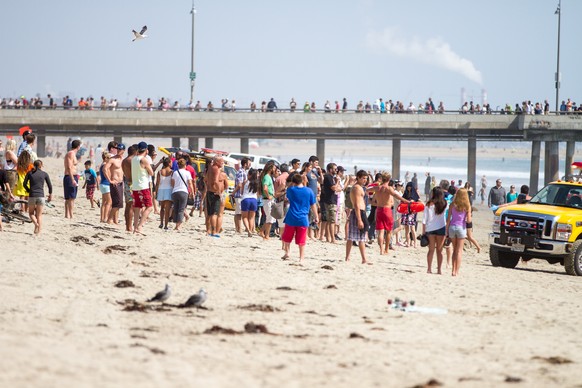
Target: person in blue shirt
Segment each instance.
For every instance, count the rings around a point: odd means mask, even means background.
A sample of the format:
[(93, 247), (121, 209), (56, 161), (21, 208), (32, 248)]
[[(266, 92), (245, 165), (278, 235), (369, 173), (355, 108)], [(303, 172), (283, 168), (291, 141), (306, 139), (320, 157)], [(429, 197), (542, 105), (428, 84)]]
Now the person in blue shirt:
[(88, 159), (84, 164), (85, 168), (84, 173), (84, 178), (85, 182), (82, 188), (86, 189), (86, 198), (90, 201), (91, 209), (95, 209), (94, 193), (97, 186), (97, 175), (94, 169), (91, 168), (92, 162)]
[(303, 181), (303, 177), (299, 174), (294, 174), (289, 177), (291, 185), (287, 190), (286, 195), (289, 202), (289, 208), (284, 220), (285, 226), (283, 234), (281, 238), (283, 242), (283, 249), (285, 253), (282, 259), (285, 260), (289, 258), (290, 244), (295, 236), (295, 241), (299, 248), (300, 262), (304, 260), (304, 254), (307, 237), (307, 230), (309, 226), (309, 214), (310, 208), (315, 216), (314, 222), (318, 222), (315, 196), (310, 188), (304, 186)]

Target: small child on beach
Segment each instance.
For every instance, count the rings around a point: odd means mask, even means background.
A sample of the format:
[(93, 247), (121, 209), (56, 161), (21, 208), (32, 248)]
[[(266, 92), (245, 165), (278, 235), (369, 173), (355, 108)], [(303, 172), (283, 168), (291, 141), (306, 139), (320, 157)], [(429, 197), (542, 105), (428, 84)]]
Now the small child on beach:
[(94, 194), (97, 183), (97, 176), (95, 170), (91, 168), (92, 162), (88, 159), (84, 164), (85, 168), (84, 172), (85, 182), (82, 188), (86, 189), (86, 198), (90, 201), (91, 209), (95, 208)]

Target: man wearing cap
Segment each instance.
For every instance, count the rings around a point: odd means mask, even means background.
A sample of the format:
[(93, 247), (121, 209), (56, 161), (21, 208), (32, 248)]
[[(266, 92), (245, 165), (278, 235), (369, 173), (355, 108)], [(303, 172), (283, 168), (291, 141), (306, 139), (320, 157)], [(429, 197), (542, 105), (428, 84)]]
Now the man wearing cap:
[(77, 165), (78, 161), (76, 155), (81, 145), (81, 140), (74, 140), (71, 145), (72, 149), (65, 154), (64, 165), (64, 172), (63, 183), (65, 203), (65, 218), (73, 218), (74, 201), (75, 201), (77, 195), (79, 175), (77, 173)]
[(123, 193), (124, 189), (122, 163), (124, 153), (126, 148), (124, 144), (120, 143), (116, 145), (117, 153), (109, 159), (104, 168), (104, 173), (109, 181), (110, 183), (110, 192), (112, 204), (107, 223), (118, 225), (118, 221), (119, 209), (123, 208)]
[(142, 141), (138, 145), (137, 153), (133, 158), (131, 162), (132, 182), (133, 209), (134, 219), (134, 234), (143, 234), (142, 229), (153, 206), (153, 202), (149, 184), (153, 173), (152, 168), (146, 157), (148, 149), (148, 144)]

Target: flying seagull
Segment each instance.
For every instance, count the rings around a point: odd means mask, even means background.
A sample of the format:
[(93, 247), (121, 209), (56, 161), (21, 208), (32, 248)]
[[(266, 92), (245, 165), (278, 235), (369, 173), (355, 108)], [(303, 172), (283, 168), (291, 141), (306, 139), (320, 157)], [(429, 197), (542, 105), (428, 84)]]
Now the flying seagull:
[(167, 283), (164, 290), (159, 292), (152, 298), (147, 301), (150, 302), (156, 302), (154, 301), (164, 302), (170, 297), (171, 293), (171, 288)]
[(132, 42), (136, 40), (142, 39), (147, 37), (148, 36), (144, 34), (147, 30), (147, 26), (143, 26), (140, 32), (139, 33), (133, 29), (132, 32), (134, 34), (134, 38), (132, 41)]
[(189, 297), (189, 298), (184, 304), (185, 307), (201, 307), (201, 305), (205, 302), (207, 298), (207, 294), (205, 290), (201, 287), (198, 294), (195, 294)]

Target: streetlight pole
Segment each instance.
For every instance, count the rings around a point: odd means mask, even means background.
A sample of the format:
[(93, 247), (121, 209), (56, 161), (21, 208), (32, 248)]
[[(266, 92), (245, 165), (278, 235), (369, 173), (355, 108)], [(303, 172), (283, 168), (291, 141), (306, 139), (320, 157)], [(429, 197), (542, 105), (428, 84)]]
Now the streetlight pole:
[(190, 103), (193, 104), (194, 102), (194, 93), (196, 74), (194, 70), (194, 56), (195, 50), (194, 52), (195, 38), (195, 17), (196, 11), (194, 3), (194, 0), (192, 2), (191, 16), (192, 14), (192, 30), (191, 53), (191, 70), (189, 75), (190, 81)]
[(555, 77), (556, 93), (556, 99), (555, 106), (556, 114), (559, 114), (559, 93), (561, 77), (560, 72), (560, 41), (561, 19), (561, 0), (559, 0), (558, 6), (555, 12), (558, 16), (558, 27), (557, 50), (557, 69)]

